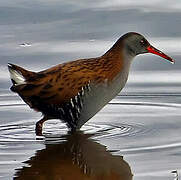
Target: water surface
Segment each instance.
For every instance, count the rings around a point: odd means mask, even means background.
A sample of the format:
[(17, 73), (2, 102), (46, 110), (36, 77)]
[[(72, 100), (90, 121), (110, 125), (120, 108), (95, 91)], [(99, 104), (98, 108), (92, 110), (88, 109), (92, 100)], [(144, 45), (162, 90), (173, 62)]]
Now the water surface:
[[(141, 0), (121, 2), (117, 0), (111, 1), (66, 1), (48, 0), (32, 2), (21, 0), (8, 1), (1, 2), (0, 8), (1, 12), (0, 21), (0, 111), (0, 179), (56, 179), (90, 179), (153, 180), (167, 180), (174, 179), (174, 175), (179, 174), (181, 169), (181, 119), (181, 63), (180, 59), (181, 37), (181, 6), (180, 1), (176, 0), (166, 3), (162, 0), (155, 0), (150, 3)], [(42, 137), (36, 137), (34, 130), (36, 121), (41, 118), (41, 114), (33, 111), (15, 94), (11, 93), (9, 89), (11, 83), (6, 66), (8, 62), (14, 63), (35, 71), (41, 70), (56, 64), (79, 58), (99, 56), (109, 49), (119, 36), (129, 31), (141, 32), (153, 45), (162, 50), (176, 60), (176, 64), (172, 65), (159, 57), (152, 55), (145, 55), (136, 57), (131, 68), (131, 72), (128, 83), (122, 92), (100, 112), (82, 127), (81, 131), (75, 134), (70, 134), (64, 124), (57, 120), (46, 121)]]

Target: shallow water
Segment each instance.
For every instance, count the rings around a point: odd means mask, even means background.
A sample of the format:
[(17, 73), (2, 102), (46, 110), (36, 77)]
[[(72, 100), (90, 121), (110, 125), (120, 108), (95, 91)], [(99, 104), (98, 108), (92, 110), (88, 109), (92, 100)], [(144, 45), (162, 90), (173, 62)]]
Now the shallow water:
[[(45, 0), (29, 1), (8, 0), (0, 3), (1, 14), (0, 19), (0, 120), (0, 179), (4, 180), (15, 179), (53, 179), (57, 180), (63, 179), (68, 180), (73, 178), (83, 180), (101, 179), (106, 180), (114, 179), (129, 180), (173, 180), (181, 171), (181, 77), (181, 50), (181, 22), (181, 5), (179, 0), (168, 1), (162, 0), (157, 0), (150, 2), (139, 0), (122, 2), (117, 0), (82, 1), (84, 0), (70, 1)], [(57, 120), (46, 121), (42, 137), (36, 137), (34, 130), (36, 121), (41, 118), (41, 114), (33, 111), (15, 94), (11, 93), (9, 89), (11, 84), (6, 66), (8, 62), (20, 65), (26, 68), (38, 71), (59, 63), (79, 58), (99, 56), (109, 49), (119, 36), (129, 31), (141, 32), (154, 46), (162, 50), (176, 60), (176, 64), (172, 65), (160, 58), (153, 55), (145, 55), (136, 57), (132, 66), (129, 80), (123, 91), (100, 112), (83, 126), (80, 132), (72, 135), (68, 131), (65, 125)]]
[(50, 120), (45, 124), (43, 137), (36, 137), (34, 132), (35, 122), (41, 116), (31, 110), (15, 95), (1, 92), (0, 101), (1, 124), (0, 127), (0, 175), (1, 179), (8, 179), (12, 177), (16, 177), (15, 179), (69, 179), (72, 177), (79, 179), (131, 179), (133, 174), (133, 179), (160, 179), (169, 180), (174, 178), (173, 170), (180, 171), (180, 167), (181, 158), (180, 154), (181, 148), (181, 136), (180, 138), (181, 126), (180, 120), (181, 114), (181, 94), (177, 93), (172, 93), (162, 94), (158, 93), (132, 94), (128, 91), (127, 95), (121, 95), (116, 98), (99, 113), (86, 124), (82, 127), (81, 132), (71, 135), (64, 124), (56, 120)]

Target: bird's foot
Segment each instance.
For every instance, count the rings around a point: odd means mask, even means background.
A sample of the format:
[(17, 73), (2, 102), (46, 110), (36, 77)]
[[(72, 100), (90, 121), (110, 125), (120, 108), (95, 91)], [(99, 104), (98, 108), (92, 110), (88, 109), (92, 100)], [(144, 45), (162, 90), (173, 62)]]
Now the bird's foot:
[(45, 116), (44, 116), (41, 120), (36, 123), (36, 125), (35, 132), (37, 136), (42, 136), (43, 134), (42, 133), (43, 123), (47, 120), (49, 119)]
[(42, 125), (44, 124), (37, 122), (36, 125), (35, 132), (37, 136), (42, 136), (43, 135), (42, 132)]

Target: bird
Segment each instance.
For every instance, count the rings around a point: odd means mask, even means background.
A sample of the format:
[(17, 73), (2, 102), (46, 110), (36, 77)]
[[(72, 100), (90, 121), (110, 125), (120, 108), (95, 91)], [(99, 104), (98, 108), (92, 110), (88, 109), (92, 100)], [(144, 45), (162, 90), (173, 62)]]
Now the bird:
[(162, 52), (154, 47), (147, 41), (143, 35), (135, 32), (128, 32), (120, 37), (110, 49), (101, 56), (92, 58), (80, 59), (60, 64), (38, 72), (29, 71), (19, 66), (9, 63), (8, 64), (8, 68), (10, 73), (10, 77), (13, 84), (10, 89), (21, 97), (26, 104), (36, 111), (41, 112), (43, 116), (36, 124), (35, 131), (36, 135), (42, 135), (43, 127), (43, 123), (48, 120), (55, 119), (59, 119), (66, 124), (70, 131), (77, 131), (90, 119), (97, 113), (116, 96), (118, 95), (125, 85), (127, 81), (131, 63), (135, 56), (141, 54), (150, 53), (155, 54), (173, 63), (175, 62), (172, 58)]

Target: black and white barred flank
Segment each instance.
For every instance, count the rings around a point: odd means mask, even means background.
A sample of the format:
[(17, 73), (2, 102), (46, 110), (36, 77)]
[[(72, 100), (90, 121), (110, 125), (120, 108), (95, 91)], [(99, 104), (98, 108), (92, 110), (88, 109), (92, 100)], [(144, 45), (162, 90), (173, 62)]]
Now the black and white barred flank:
[(57, 109), (60, 114), (60, 119), (63, 119), (71, 129), (76, 129), (80, 115), (82, 109), (84, 104), (84, 97), (90, 90), (90, 86), (89, 84), (85, 86), (84, 86), (80, 92), (74, 97), (70, 99), (70, 101), (62, 105), (62, 106)]
[[(45, 103), (43, 107), (41, 102), (39, 105), (39, 106), (36, 104), (43, 113), (45, 115), (52, 117), (52, 118), (57, 118), (63, 120), (66, 124), (67, 122), (68, 127), (72, 129), (72, 130), (76, 129), (81, 112), (82, 109), (84, 105), (84, 98), (88, 93), (91, 89), (89, 84), (83, 87), (82, 87), (81, 91), (74, 97), (70, 99), (70, 101), (60, 105), (52, 105), (54, 104), (46, 105)], [(36, 101), (37, 103), (37, 98)], [(40, 105), (41, 103), (41, 107)], [(52, 116), (53, 114), (53, 117)]]

